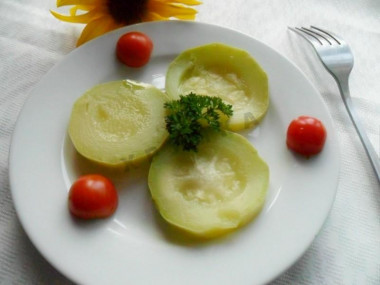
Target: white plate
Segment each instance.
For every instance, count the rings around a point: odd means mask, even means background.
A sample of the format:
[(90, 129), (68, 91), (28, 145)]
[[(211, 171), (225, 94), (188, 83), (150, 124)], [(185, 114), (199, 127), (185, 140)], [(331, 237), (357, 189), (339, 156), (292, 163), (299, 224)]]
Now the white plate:
[[(294, 263), (310, 245), (324, 223), (335, 196), (338, 177), (339, 159), (337, 139), (329, 114), (317, 91), (297, 68), (280, 54), (258, 41), (246, 35), (225, 28), (193, 22), (168, 21), (135, 25), (115, 31), (88, 43), (75, 50), (49, 72), (33, 90), (20, 115), (13, 137), (10, 158), (10, 179), (13, 198), (21, 222), (31, 240), (47, 260), (70, 279), (81, 284), (240, 284), (260, 284), (272, 280)], [(67, 209), (67, 196), (70, 185), (80, 174), (102, 170), (97, 169), (76, 154), (66, 134), (66, 130), (73, 102), (86, 90), (96, 84), (106, 81), (127, 78), (153, 83), (160, 88), (164, 88), (164, 77), (169, 62), (179, 53), (185, 49), (210, 42), (221, 42), (245, 49), (252, 54), (268, 74), (270, 86), (270, 106), (268, 114), (258, 128), (246, 134), (270, 166), (270, 184), (265, 207), (259, 217), (244, 228), (224, 238), (208, 242), (196, 242), (186, 239), (171, 229), (161, 220), (151, 201), (146, 183), (146, 172), (133, 170), (129, 173), (107, 173), (115, 182), (120, 194), (120, 204), (113, 218), (98, 221), (80, 222), (72, 218)], [(315, 116), (323, 121), (329, 133), (323, 153), (313, 158), (304, 159), (292, 154), (285, 146), (286, 129), (291, 119), (304, 114)], [(151, 61), (142, 69), (128, 69), (115, 59), (114, 51), (116, 42), (120, 35), (131, 30), (143, 31), (152, 38), (155, 46)]]

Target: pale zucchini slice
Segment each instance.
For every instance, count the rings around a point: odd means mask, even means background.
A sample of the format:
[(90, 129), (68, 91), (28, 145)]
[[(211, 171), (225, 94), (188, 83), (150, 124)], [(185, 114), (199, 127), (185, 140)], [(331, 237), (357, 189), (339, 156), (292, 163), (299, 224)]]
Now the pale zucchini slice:
[(154, 86), (129, 80), (122, 80), (104, 83), (95, 86), (79, 98), (73, 106), (68, 129), (69, 135), (77, 151), (85, 157), (93, 161), (110, 166), (120, 166), (140, 161), (154, 154), (166, 140), (168, 134), (165, 128), (165, 111), (163, 106), (168, 96)]
[(166, 76), (166, 91), (173, 99), (177, 99), (181, 95), (187, 95), (191, 92), (201, 95), (217, 96), (227, 103), (232, 105), (234, 113), (227, 126), (228, 130), (236, 131), (252, 127), (258, 123), (264, 116), (267, 111), (269, 103), (268, 86), (268, 82), (267, 75), (260, 66), (250, 54), (244, 50), (219, 43), (213, 43), (186, 50), (177, 56), (170, 64)]
[(154, 156), (149, 173), (148, 181), (151, 195), (161, 215), (167, 222), (196, 236), (210, 238), (226, 233), (242, 226), (254, 218), (260, 211), (264, 203), (269, 181), (269, 169), (266, 163), (261, 159), (256, 150), (247, 139), (238, 134), (229, 132), (219, 133), (213, 132), (199, 146), (198, 152), (185, 152), (168, 143)]

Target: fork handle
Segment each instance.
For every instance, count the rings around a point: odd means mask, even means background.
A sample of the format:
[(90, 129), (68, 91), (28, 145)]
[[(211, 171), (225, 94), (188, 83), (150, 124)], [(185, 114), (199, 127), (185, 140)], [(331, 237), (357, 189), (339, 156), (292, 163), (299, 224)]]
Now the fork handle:
[(357, 132), (362, 143), (373, 168), (377, 177), (379, 184), (380, 182), (380, 160), (375, 151), (371, 143), (366, 134), (357, 114), (356, 110), (353, 104), (352, 105), (352, 100), (350, 94), (348, 81), (348, 77), (346, 78), (335, 78), (336, 81), (339, 87), (340, 92), (345, 106), (348, 112), (350, 118)]

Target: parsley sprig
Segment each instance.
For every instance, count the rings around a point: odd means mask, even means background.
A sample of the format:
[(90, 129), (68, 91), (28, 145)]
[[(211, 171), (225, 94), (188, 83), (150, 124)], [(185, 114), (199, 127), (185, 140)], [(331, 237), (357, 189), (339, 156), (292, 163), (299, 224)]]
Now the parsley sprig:
[(179, 100), (175, 100), (165, 103), (164, 107), (167, 109), (166, 123), (166, 127), (169, 133), (169, 138), (175, 145), (182, 146), (183, 150), (188, 151), (197, 151), (197, 147), (203, 137), (202, 133), (202, 129), (206, 128), (210, 128), (216, 131), (220, 131), (221, 125), (219, 120), (221, 113), (229, 117), (233, 114), (232, 106), (223, 102), (220, 97), (213, 97), (191, 93), (186, 96), (181, 95)]

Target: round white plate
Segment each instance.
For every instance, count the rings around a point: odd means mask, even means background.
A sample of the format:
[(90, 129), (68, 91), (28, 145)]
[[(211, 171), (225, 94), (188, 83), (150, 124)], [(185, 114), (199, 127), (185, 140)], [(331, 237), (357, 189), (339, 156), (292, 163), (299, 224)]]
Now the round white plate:
[[(225, 28), (194, 22), (169, 21), (140, 24), (124, 28), (107, 34), (76, 49), (50, 71), (32, 91), (19, 117), (13, 138), (10, 157), (10, 181), (15, 206), (22, 224), (31, 240), (48, 261), (70, 279), (81, 284), (209, 284), (260, 284), (272, 280), (292, 265), (310, 245), (324, 223), (334, 200), (338, 177), (339, 159), (337, 139), (329, 114), (317, 91), (297, 68), (285, 58), (264, 44), (246, 35)], [(270, 184), (264, 209), (258, 218), (245, 227), (223, 238), (206, 242), (193, 241), (172, 229), (160, 218), (151, 201), (146, 182), (146, 168), (114, 173), (99, 169), (76, 154), (67, 136), (66, 130), (73, 102), (85, 91), (96, 84), (107, 81), (127, 78), (154, 84), (163, 89), (167, 65), (184, 49), (211, 42), (220, 42), (247, 50), (261, 65), (268, 75), (270, 88), (270, 108), (263, 122), (256, 129), (246, 133), (270, 167)], [(111, 177), (117, 186), (120, 196), (119, 206), (115, 214), (109, 219), (93, 221), (78, 221), (71, 217), (67, 208), (67, 196), (70, 185), (79, 175), (91, 172), (100, 172)], [(307, 160), (295, 155), (286, 148), (285, 139), (287, 126), (292, 119), (303, 114), (314, 116), (322, 120), (327, 128), (328, 137), (323, 153)], [(115, 57), (115, 44), (120, 35), (131, 30), (143, 31), (153, 39), (154, 51), (150, 62), (143, 68), (131, 69), (119, 63)]]

